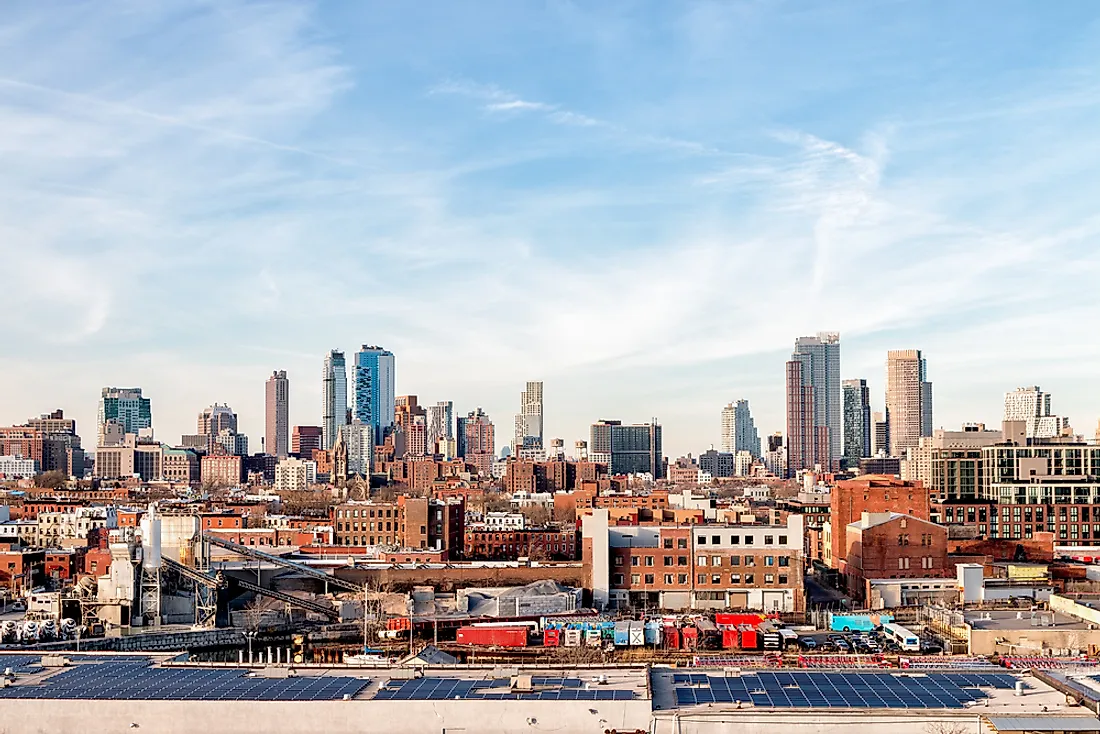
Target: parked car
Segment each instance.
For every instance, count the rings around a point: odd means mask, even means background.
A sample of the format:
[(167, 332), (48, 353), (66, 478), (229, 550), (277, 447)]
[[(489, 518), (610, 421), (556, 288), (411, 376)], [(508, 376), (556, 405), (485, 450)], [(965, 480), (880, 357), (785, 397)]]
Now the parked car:
[(925, 642), (921, 644), (920, 652), (923, 654), (934, 655), (943, 653), (943, 647), (937, 643), (931, 642)]
[(807, 637), (803, 637), (798, 639), (798, 644), (801, 650), (809, 652), (818, 650), (818, 644), (815, 639)]
[(826, 640), (820, 644), (819, 648), (821, 652), (828, 653), (833, 653), (837, 652), (837, 647), (835, 643), (830, 640)]
[(834, 642), (838, 652), (847, 654), (851, 652), (851, 648), (845, 640), (841, 639)]

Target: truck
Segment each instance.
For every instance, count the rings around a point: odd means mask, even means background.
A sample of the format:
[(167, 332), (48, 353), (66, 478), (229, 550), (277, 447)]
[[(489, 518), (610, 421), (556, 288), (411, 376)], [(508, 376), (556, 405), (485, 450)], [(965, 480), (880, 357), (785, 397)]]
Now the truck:
[(871, 631), (885, 624), (892, 622), (893, 618), (891, 614), (843, 614), (829, 612), (829, 629), (833, 631)]

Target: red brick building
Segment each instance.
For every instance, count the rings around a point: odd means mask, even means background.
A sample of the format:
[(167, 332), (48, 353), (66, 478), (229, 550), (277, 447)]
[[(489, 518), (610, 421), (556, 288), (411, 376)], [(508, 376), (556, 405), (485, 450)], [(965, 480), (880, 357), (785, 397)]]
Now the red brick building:
[(219, 486), (237, 486), (244, 480), (244, 468), (242, 457), (234, 455), (205, 455), (201, 461), (201, 480), (204, 485)]
[(319, 426), (294, 426), (292, 431), (291, 442), (291, 453), (306, 459), (312, 459), (313, 450), (322, 450), (322, 428)]
[(43, 460), (43, 432), (24, 426), (0, 427), (0, 455), (7, 456), (14, 456), (31, 459), (37, 462), (37, 466), (41, 469)]
[(577, 534), (574, 527), (563, 529), (490, 530), (480, 528), (469, 528), (465, 534), (465, 559), (470, 560), (490, 560), (513, 561), (523, 556), (535, 560), (576, 560), (578, 551)]
[(929, 521), (894, 512), (869, 513), (865, 511), (859, 520), (846, 526), (845, 553), (849, 593), (858, 599), (867, 598), (866, 581), (873, 579), (940, 578), (954, 574), (954, 565), (947, 566), (947, 528)]
[(846, 556), (846, 530), (848, 525), (861, 519), (863, 513), (897, 512), (922, 520), (929, 521), (931, 508), (929, 490), (919, 482), (905, 481), (893, 477), (881, 475), (870, 475), (851, 480), (838, 481), (831, 491), (830, 508), (830, 520), (831, 542), (827, 550), (829, 563), (843, 573)]

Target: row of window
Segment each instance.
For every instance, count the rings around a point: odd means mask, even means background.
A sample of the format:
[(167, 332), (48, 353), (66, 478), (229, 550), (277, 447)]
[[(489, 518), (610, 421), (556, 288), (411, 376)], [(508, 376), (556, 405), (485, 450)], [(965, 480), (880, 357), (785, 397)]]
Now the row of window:
[[(921, 569), (933, 569), (935, 566), (933, 557), (921, 557)], [(912, 560), (908, 557), (898, 558), (898, 570), (910, 570), (910, 562)]]
[[(742, 545), (742, 536), (738, 535), (729, 535), (727, 545)], [(723, 545), (723, 536), (719, 535), (710, 535), (710, 545)], [(775, 544), (775, 535), (763, 535), (763, 545), (768, 546)], [(754, 544), (755, 540), (755, 535), (743, 535), (743, 545), (750, 546)], [(696, 538), (696, 545), (706, 545), (708, 536), (699, 534)], [(788, 541), (788, 535), (778, 535), (778, 545), (786, 545)]]
[(368, 514), (368, 509), (362, 509), (362, 516), (359, 509), (347, 510), (337, 509), (336, 513), (337, 517), (354, 518), (375, 518), (377, 513), (377, 517), (382, 518), (391, 518), (397, 516), (397, 510), (391, 508), (383, 510), (370, 509)]
[[(726, 584), (726, 576), (719, 573), (698, 573), (696, 577), (696, 584), (717, 586)], [(738, 585), (753, 586), (757, 583), (755, 573), (731, 573), (728, 577), (728, 585)], [(789, 574), (777, 574), (767, 573), (762, 575), (762, 584), (785, 586), (789, 584)], [(630, 574), (630, 586), (656, 585), (656, 574)], [(663, 574), (663, 585), (670, 586), (674, 585), (685, 586), (689, 583), (689, 574)], [(613, 574), (613, 585), (621, 587), (625, 584), (625, 574)]]
[(369, 531), (373, 533), (376, 529), (379, 531), (397, 531), (397, 522), (385, 522), (383, 528), (383, 524), (380, 520), (379, 522), (362, 522), (362, 529), (359, 522), (337, 523), (337, 532), (359, 532), (360, 530), (367, 531), (369, 526)]

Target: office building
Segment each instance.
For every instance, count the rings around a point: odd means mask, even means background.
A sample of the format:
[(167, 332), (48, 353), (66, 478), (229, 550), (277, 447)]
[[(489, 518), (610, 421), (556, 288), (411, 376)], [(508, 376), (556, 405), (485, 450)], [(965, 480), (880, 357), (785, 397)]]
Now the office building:
[(106, 387), (102, 389), (98, 412), (97, 431), (101, 429), (104, 423), (113, 420), (121, 424), (125, 433), (138, 434), (140, 430), (151, 428), (151, 406), (150, 399), (143, 397), (141, 388), (122, 388)]
[(324, 360), (322, 382), (322, 415), (323, 449), (330, 450), (333, 446), (339, 427), (347, 423), (348, 393), (345, 356), (342, 351), (331, 350)]
[(235, 433), (238, 429), (238, 417), (227, 404), (221, 405), (215, 404), (206, 408), (199, 414), (197, 422), (197, 434), (216, 437), (223, 429), (228, 429)]
[(291, 435), (291, 454), (304, 458), (311, 458), (314, 450), (322, 448), (323, 430), (322, 426), (294, 426)]
[(340, 427), (340, 432), (343, 438), (344, 449), (346, 450), (346, 471), (347, 477), (369, 477), (373, 470), (374, 456), (374, 431), (373, 427), (356, 419), (350, 423)]
[(730, 403), (723, 408), (721, 418), (721, 435), (720, 448), (721, 452), (735, 455), (742, 451), (747, 451), (755, 458), (759, 458), (761, 454), (761, 445), (759, 435), (753, 420), (747, 400), (739, 400), (734, 403)]
[(975, 501), (978, 496), (982, 473), (981, 448), (1003, 442), (1003, 431), (989, 430), (981, 423), (964, 424), (961, 431), (949, 431), (942, 429), (934, 429), (931, 437), (921, 437), (917, 447), (908, 449), (899, 467), (902, 480), (918, 481), (930, 488), (934, 501)]
[(872, 415), (872, 456), (887, 456), (890, 450), (889, 431), (889, 425), (882, 412), (874, 412)]
[(649, 474), (655, 479), (664, 478), (664, 460), (662, 446), (662, 428), (656, 421), (646, 424), (623, 425), (621, 421), (600, 420), (590, 427), (589, 460), (606, 464), (611, 475)]
[(530, 381), (526, 383), (526, 390), (520, 394), (520, 411), (516, 416), (513, 450), (516, 455), (521, 455), (521, 449), (544, 450), (543, 413), (543, 383), (539, 381)]
[(386, 431), (395, 423), (395, 361), (392, 353), (379, 347), (364, 345), (356, 354), (352, 381), (354, 402), (353, 417), (374, 428), (376, 445), (380, 445), (384, 440)]
[(228, 405), (213, 404), (200, 412), (197, 419), (197, 433), (193, 435), (185, 435), (180, 439), (182, 447), (210, 453), (218, 444), (225, 446), (229, 453), (239, 455), (247, 455), (247, 436), (237, 435), (238, 417)]
[(42, 454), (39, 467), (41, 472), (59, 471), (67, 476), (82, 478), (85, 472), (85, 453), (81, 445), (81, 440), (76, 431), (76, 420), (64, 418), (64, 412), (60, 409), (27, 421), (27, 427), (40, 433), (42, 438)]
[(443, 453), (438, 451), (438, 446), (440, 439), (449, 440), (454, 439), (454, 426), (453, 403), (449, 401), (440, 401), (433, 405), (427, 407), (427, 442), (433, 452)]
[(866, 380), (860, 379), (844, 380), (842, 385), (844, 408), (844, 458), (846, 467), (855, 467), (861, 458), (866, 458), (872, 456), (872, 425), (869, 392)]
[(903, 457), (907, 448), (919, 446), (920, 436), (931, 436), (932, 426), (932, 385), (927, 379), (927, 367), (920, 350), (893, 350), (888, 353), (886, 367), (886, 416), (889, 434), (889, 456)]
[(265, 450), (267, 454), (282, 458), (289, 454), (289, 383), (285, 371), (274, 371), (271, 377), (267, 380), (266, 389)]
[(715, 478), (728, 478), (735, 475), (735, 455), (724, 451), (720, 452), (713, 449), (701, 453), (698, 459), (698, 464), (700, 471), (704, 472)]
[(813, 468), (816, 464), (828, 469), (833, 468), (843, 453), (843, 410), (840, 371), (840, 345), (839, 334), (835, 332), (821, 332), (817, 336), (797, 338), (791, 360), (786, 365), (788, 471), (792, 474), (803, 468)]
[(131, 433), (127, 433), (118, 438), (117, 433), (110, 430), (110, 426), (121, 426), (111, 420), (107, 425), (104, 434), (110, 443), (101, 443), (96, 449), (95, 456), (94, 477), (101, 479), (123, 479), (137, 476), (144, 481), (158, 481), (162, 478), (163, 446), (156, 442), (143, 440)]

